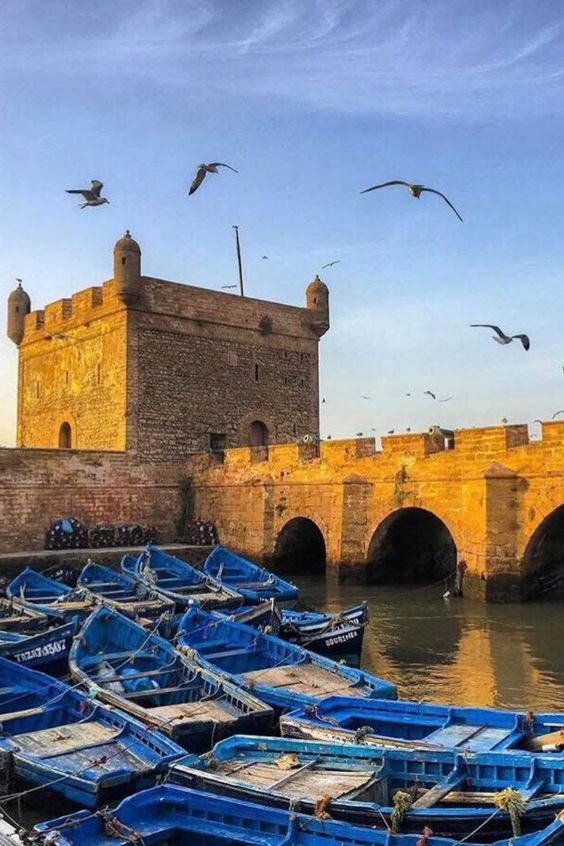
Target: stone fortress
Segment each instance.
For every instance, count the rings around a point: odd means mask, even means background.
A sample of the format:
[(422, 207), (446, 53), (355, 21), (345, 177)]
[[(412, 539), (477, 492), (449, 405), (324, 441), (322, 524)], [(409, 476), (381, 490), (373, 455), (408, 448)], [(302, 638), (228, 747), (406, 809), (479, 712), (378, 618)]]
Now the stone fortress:
[(483, 600), (516, 600), (553, 591), (564, 578), (564, 421), (544, 423), (541, 440), (531, 441), (526, 424), (492, 427), (383, 437), (379, 452), (372, 437), (319, 442), (318, 340), (329, 329), (329, 292), (317, 277), (307, 288), (305, 309), (142, 276), (140, 247), (128, 233), (115, 244), (113, 279), (35, 311), (21, 286), (8, 296), (8, 335), (19, 348), (17, 448), (0, 450), (0, 553), (41, 548), (45, 526), (59, 516), (74, 516), (85, 522), (139, 522), (160, 526), (164, 540), (174, 539), (180, 512), (215, 521), (221, 541), (244, 554), (308, 570), (326, 567), (328, 575), (362, 581), (440, 582), (465, 560), (464, 595)]

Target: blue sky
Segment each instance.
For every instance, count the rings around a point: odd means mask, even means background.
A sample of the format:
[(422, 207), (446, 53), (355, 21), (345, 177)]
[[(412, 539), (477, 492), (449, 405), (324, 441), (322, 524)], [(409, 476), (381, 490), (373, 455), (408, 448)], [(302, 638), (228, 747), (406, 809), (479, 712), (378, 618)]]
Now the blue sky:
[[(564, 405), (564, 347), (562, 340), (564, 237), (564, 17), (560, 2), (421, 0), (373, 2), (354, 0), (181, 0), (143, 0), (81, 4), (67, 0), (6, 0), (0, 7), (0, 113), (2, 117), (1, 278), (0, 319), (5, 326), (5, 298), (20, 276), (36, 307), (110, 277), (112, 244), (129, 227), (142, 246), (145, 273), (213, 288), (236, 281), (231, 224), (240, 224), (248, 294), (300, 305), (307, 284), (326, 261), (342, 260), (321, 275), (330, 288), (332, 329), (321, 342), (322, 435), (345, 436), (427, 428), (432, 423), (457, 427), (546, 419)], [(16, 348), (4, 337), (0, 343), (0, 443), (14, 443)], [(428, 194), (416, 201), (398, 187), (360, 196), (364, 187), (396, 177), (427, 184), (445, 192), (465, 217), (462, 225), (440, 199)], [(64, 189), (85, 184), (94, 177), (103, 180), (111, 205), (82, 211)], [(494, 345), (487, 330), (467, 328), (473, 322), (497, 322), (509, 332), (530, 332), (532, 350)], [(211, 176), (190, 200), (185, 192), (196, 164), (213, 160), (226, 161), (241, 172)], [(441, 405), (422, 394), (427, 388), (454, 399)]]

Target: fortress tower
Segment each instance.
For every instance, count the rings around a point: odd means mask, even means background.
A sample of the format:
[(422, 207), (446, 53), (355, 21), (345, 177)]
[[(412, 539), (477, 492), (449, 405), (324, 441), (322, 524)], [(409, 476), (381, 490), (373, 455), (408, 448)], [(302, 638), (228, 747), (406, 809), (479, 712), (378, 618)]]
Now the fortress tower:
[(141, 275), (141, 248), (128, 231), (116, 242), (113, 253), (113, 278), (96, 287), (88, 288), (31, 313), (30, 297), (19, 286), (8, 298), (8, 336), (19, 347), (18, 446), (133, 451), (151, 460), (179, 459), (192, 452), (297, 440), (319, 430), (318, 340), (329, 328), (329, 290), (318, 277), (307, 287), (305, 308), (253, 299)]

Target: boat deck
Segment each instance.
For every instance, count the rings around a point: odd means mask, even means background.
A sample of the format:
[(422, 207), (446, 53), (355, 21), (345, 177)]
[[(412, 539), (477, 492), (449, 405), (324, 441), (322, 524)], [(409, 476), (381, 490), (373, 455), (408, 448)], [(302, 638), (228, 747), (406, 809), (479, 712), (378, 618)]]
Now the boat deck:
[(242, 674), (244, 679), (252, 686), (255, 682), (262, 685), (268, 685), (274, 688), (290, 688), (292, 692), (315, 697), (341, 694), (348, 696), (362, 696), (362, 688), (356, 687), (354, 680), (347, 679), (314, 664), (301, 664), (275, 667), (268, 669), (258, 670)]
[(115, 739), (121, 733), (113, 728), (94, 722), (78, 723), (49, 728), (14, 736), (11, 740), (18, 751), (35, 756), (45, 758), (109, 742)]
[(336, 798), (357, 790), (370, 783), (374, 776), (374, 771), (370, 770), (361, 771), (350, 768), (329, 768), (325, 766), (317, 767), (317, 759), (311, 759), (303, 764), (295, 754), (286, 754), (274, 760), (246, 761), (242, 764), (236, 760), (231, 760), (221, 764), (219, 768), (222, 775), (228, 781), (247, 784), (253, 787), (276, 792), (278, 794), (290, 799), (306, 798), (314, 802), (326, 796)]
[(225, 723), (233, 721), (233, 714), (224, 702), (220, 705), (213, 701), (196, 701), (191, 702), (168, 705), (150, 709), (151, 715), (156, 715), (173, 723), (189, 721), (193, 719), (200, 721), (212, 721), (215, 723)]

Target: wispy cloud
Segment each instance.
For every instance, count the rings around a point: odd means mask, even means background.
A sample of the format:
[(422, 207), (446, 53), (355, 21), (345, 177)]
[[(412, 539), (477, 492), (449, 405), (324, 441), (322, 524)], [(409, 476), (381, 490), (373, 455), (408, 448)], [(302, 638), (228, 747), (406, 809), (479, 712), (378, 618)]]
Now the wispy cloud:
[(528, 0), (475, 4), (453, 0), (422, 0), (368, 3), (363, 0), (255, 0), (247, 3), (216, 0), (147, 0), (143, 3), (99, 3), (82, 32), (75, 16), (70, 21), (66, 4), (57, 5), (59, 11), (47, 32), (22, 27), (18, 39), (12, 38), (17, 19), (12, 6), (6, 17), (8, 31), (0, 62), (5, 72), (66, 71), (71, 62), (77, 73), (96, 67), (97, 72), (143, 77), (156, 83), (181, 86), (194, 99), (236, 95), (245, 98), (279, 98), (309, 107), (347, 112), (392, 114), (407, 116), (457, 116), (472, 120), (495, 114), (518, 113), (524, 101), (530, 114), (564, 109), (562, 93), (564, 25), (549, 7), (543, 16), (541, 3), (532, 11)]

